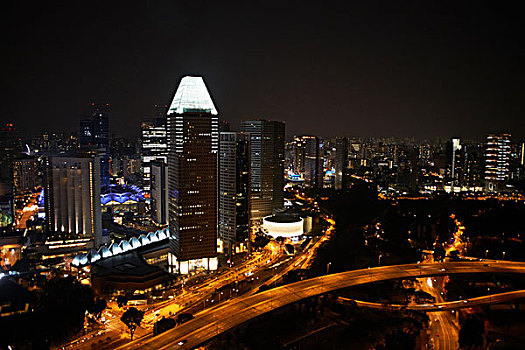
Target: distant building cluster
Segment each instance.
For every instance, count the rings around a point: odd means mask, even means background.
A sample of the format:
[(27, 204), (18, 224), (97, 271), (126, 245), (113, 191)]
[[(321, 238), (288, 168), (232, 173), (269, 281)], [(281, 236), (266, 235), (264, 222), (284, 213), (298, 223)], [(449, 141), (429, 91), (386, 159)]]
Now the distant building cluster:
[[(353, 137), (346, 135), (328, 138), (317, 135), (297, 135), (286, 139), (285, 122), (265, 119), (246, 119), (234, 130), (220, 114), (202, 78), (189, 76), (182, 78), (170, 104), (156, 106), (140, 125), (140, 138), (134, 139), (111, 136), (111, 107), (108, 103), (91, 105), (91, 112), (79, 118), (78, 133), (45, 133), (28, 137), (20, 133), (13, 122), (0, 127), (0, 230), (10, 238), (0, 248), (2, 268), (13, 266), (20, 258), (22, 246), (33, 248), (45, 258), (70, 258), (80, 265), (118, 257), (120, 263), (128, 259), (145, 264), (153, 263), (172, 273), (188, 274), (196, 271), (218, 269), (220, 255), (227, 257), (249, 250), (257, 234), (294, 240), (311, 229), (312, 219), (287, 212), (291, 202), (285, 200), (285, 187), (303, 188), (318, 194), (325, 190), (345, 191), (357, 179), (375, 183), (381, 196), (420, 196), (444, 193), (466, 196), (523, 194), (525, 190), (525, 141), (513, 139), (510, 133), (487, 134), (482, 142), (459, 138), (431, 140)], [(101, 278), (112, 263), (99, 263), (97, 275)], [(165, 276), (156, 270), (151, 270), (152, 276)]]
[(456, 138), (448, 140), (421, 141), (413, 139), (339, 137), (328, 139), (322, 139), (318, 142), (309, 142), (312, 146), (308, 147), (308, 140), (312, 140), (313, 136), (298, 136), (286, 144), (286, 167), (287, 181), (308, 187), (331, 188), (338, 190), (349, 188), (348, 179), (352, 177), (360, 178), (375, 182), (382, 193), (392, 195), (443, 193), (482, 194), (502, 194), (523, 193), (525, 176), (524, 156), (525, 142), (513, 142), (510, 133), (488, 134), (483, 142), (477, 142)]

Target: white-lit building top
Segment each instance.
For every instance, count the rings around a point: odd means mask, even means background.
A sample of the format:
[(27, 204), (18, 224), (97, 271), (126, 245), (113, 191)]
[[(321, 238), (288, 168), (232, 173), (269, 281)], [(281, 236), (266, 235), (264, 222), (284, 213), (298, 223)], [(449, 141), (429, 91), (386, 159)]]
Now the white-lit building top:
[(168, 111), (168, 115), (174, 113), (181, 114), (185, 112), (205, 111), (210, 113), (213, 115), (217, 115), (218, 113), (215, 107), (202, 77), (197, 77), (188, 76), (183, 77), (175, 94), (174, 98)]

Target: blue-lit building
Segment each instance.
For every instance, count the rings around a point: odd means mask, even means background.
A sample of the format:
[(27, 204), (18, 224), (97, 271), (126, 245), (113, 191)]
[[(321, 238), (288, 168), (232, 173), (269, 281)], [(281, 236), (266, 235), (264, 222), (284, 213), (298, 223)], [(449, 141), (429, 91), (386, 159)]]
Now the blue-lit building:
[(139, 212), (144, 210), (145, 197), (140, 188), (134, 185), (118, 185), (112, 184), (101, 191), (101, 200), (102, 210), (106, 212), (110, 208), (112, 213), (121, 212), (130, 212), (128, 211)]

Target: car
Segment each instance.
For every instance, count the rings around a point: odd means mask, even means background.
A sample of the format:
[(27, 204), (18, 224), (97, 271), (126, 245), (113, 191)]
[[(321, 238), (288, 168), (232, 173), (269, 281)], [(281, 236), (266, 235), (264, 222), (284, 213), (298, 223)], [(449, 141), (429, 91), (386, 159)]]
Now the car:
[(186, 339), (179, 341), (178, 344), (180, 346), (184, 345), (187, 341)]
[(468, 303), (468, 300), (463, 300), (463, 303)]

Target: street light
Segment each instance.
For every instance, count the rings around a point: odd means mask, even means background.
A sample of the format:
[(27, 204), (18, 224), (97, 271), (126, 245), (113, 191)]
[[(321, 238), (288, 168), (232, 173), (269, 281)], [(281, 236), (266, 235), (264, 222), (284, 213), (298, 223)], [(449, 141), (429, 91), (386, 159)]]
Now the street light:
[(329, 270), (331, 263), (332, 262), (328, 262), (327, 265), (327, 274), (326, 272), (327, 276), (329, 274)]
[(487, 248), (486, 253), (486, 257), (485, 255), (486, 259), (488, 257), (488, 253), (489, 251)]
[(505, 259), (505, 251), (503, 251), (503, 259)]
[(380, 266), (380, 262), (381, 260), (382, 254), (379, 254), (378, 261), (378, 266)]

